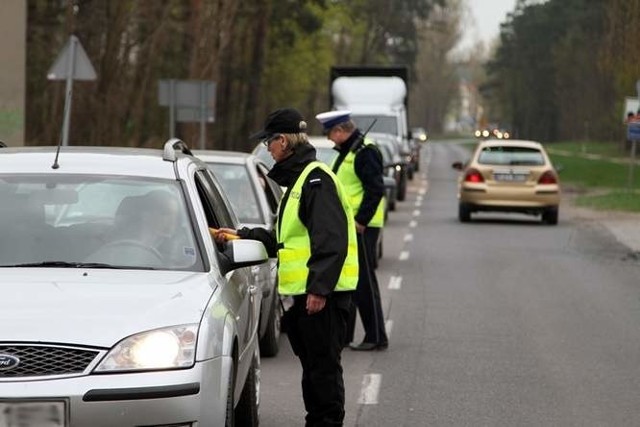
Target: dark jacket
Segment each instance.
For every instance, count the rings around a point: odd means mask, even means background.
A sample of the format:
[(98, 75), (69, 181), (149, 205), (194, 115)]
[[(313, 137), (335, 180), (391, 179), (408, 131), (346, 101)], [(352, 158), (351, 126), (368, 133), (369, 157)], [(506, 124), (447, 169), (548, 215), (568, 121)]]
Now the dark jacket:
[(357, 128), (345, 142), (335, 148), (339, 153), (333, 168), (334, 173), (336, 173), (350, 150), (355, 152), (354, 168), (356, 174), (362, 183), (364, 193), (362, 202), (357, 212), (355, 212), (355, 222), (365, 225), (369, 223), (373, 217), (385, 191), (383, 179), (383, 172), (382, 157), (378, 149), (375, 145), (363, 145), (363, 135)]
[[(307, 177), (303, 185), (299, 213), (299, 218), (308, 230), (311, 244), (311, 255), (307, 264), (309, 271), (307, 286), (307, 293), (328, 296), (334, 289), (337, 283), (346, 257), (348, 244), (347, 219), (344, 209), (338, 197), (336, 188), (332, 178), (324, 170), (314, 169)], [(316, 160), (316, 149), (308, 143), (297, 146), (292, 155), (274, 165), (267, 175), (280, 185), (287, 188), (279, 207), (277, 226), (281, 225), (283, 208), (288, 200), (291, 188), (300, 174), (309, 163)], [(264, 243), (270, 256), (276, 256), (278, 248), (275, 233), (259, 228), (252, 229), (244, 228), (238, 231), (239, 237), (258, 240)]]

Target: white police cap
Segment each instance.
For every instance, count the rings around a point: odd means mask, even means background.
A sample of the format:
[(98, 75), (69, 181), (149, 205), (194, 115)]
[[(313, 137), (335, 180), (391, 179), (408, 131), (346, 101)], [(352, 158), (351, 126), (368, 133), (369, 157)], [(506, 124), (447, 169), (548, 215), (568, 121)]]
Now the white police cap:
[(323, 132), (327, 132), (337, 125), (346, 122), (350, 120), (351, 111), (345, 110), (337, 110), (335, 111), (331, 111), (320, 113), (315, 116), (318, 121), (323, 125)]

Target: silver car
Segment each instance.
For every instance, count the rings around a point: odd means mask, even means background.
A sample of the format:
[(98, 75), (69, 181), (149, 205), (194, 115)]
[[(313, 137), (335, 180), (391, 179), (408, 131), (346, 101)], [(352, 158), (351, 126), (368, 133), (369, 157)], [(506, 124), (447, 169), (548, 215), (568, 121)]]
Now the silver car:
[[(267, 177), (268, 168), (265, 163), (252, 154), (232, 151), (194, 151), (195, 155), (207, 163), (225, 191), (242, 226), (252, 227), (261, 227), (271, 231), (275, 227), (278, 204), (282, 196), (282, 190), (274, 181)], [(261, 356), (267, 357), (275, 356), (279, 350), (279, 340), (281, 332), (280, 323), (283, 309), (277, 289), (277, 258), (271, 258), (268, 263), (253, 267), (253, 273), (262, 290), (263, 301), (261, 310), (259, 331)]]
[(63, 147), (56, 163), (55, 148), (0, 148), (0, 323), (0, 426), (133, 427), (258, 425), (260, 374), (260, 356), (257, 332), (261, 295), (249, 267), (267, 261), (265, 248), (260, 242), (236, 240), (220, 246), (211, 238), (209, 228), (235, 227), (238, 223), (217, 180), (204, 163), (191, 156), (183, 142), (170, 139), (163, 150)]

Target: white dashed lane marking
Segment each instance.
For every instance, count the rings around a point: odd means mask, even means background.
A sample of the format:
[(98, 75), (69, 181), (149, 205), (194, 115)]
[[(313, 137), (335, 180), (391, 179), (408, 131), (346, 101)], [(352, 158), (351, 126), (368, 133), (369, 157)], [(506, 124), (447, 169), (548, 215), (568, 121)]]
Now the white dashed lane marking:
[(415, 228), (417, 225), (417, 221), (413, 220), (411, 222), (410, 220), (409, 227), (411, 228)]
[(359, 404), (368, 405), (378, 404), (378, 396), (381, 383), (381, 375), (373, 373), (371, 374), (366, 374), (363, 379), (362, 384), (360, 395), (358, 401)]
[(409, 251), (402, 251), (399, 256), (399, 260), (402, 261), (404, 261), (408, 259), (409, 257)]
[(391, 276), (388, 287), (388, 289), (393, 290), (399, 290), (401, 287), (402, 281), (402, 277), (400, 276)]
[(407, 242), (412, 241), (413, 239), (413, 234), (406, 234), (404, 237), (404, 241)]
[(393, 320), (387, 320), (385, 323), (385, 328), (386, 334), (388, 339), (390, 339), (392, 330), (393, 328)]

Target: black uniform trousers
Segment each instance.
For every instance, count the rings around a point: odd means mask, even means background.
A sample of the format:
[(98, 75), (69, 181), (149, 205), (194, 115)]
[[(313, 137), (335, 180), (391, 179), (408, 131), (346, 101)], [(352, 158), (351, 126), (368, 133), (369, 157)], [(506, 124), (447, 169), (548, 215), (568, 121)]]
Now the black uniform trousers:
[(346, 325), (351, 292), (337, 292), (327, 298), (325, 307), (319, 313), (308, 315), (306, 308), (306, 295), (294, 296), (294, 304), (285, 314), (283, 319), (293, 352), (299, 357), (302, 367), (302, 386), (303, 398), (306, 411), (306, 427), (335, 426), (343, 426), (345, 396), (341, 358), (341, 353), (345, 345)]
[(351, 311), (348, 323), (347, 340), (353, 343), (356, 319), (355, 306), (360, 316), (365, 334), (363, 342), (379, 344), (388, 344), (388, 339), (386, 333), (379, 287), (375, 271), (374, 262), (377, 252), (376, 247), (381, 228), (373, 227), (366, 227), (364, 233), (357, 234), (359, 266), (359, 277), (354, 299), (355, 307)]

